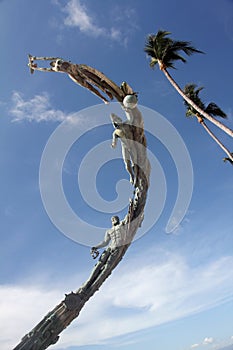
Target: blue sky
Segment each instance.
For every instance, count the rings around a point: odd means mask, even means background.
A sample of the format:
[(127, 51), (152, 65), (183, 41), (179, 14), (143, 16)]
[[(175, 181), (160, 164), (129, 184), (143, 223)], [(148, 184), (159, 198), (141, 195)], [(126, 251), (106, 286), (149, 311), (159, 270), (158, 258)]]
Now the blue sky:
[[(172, 32), (172, 38), (190, 41), (206, 54), (189, 57), (187, 64), (178, 63), (171, 73), (182, 88), (189, 81), (205, 87), (201, 95), (206, 104), (213, 100), (228, 114), (226, 125), (233, 129), (232, 83), (233, 35), (233, 2), (229, 0), (165, 1), (159, 0), (89, 1), (73, 0), (10, 1), (2, 0), (0, 4), (1, 75), (0, 100), (1, 229), (0, 280), (0, 347), (4, 350), (11, 348), (28, 332), (71, 290), (75, 290), (88, 278), (94, 263), (89, 254), (89, 245), (99, 239), (109, 225), (114, 205), (123, 219), (132, 188), (120, 157), (120, 145), (115, 151), (109, 147), (112, 131), (109, 116), (110, 112), (118, 108), (114, 103), (106, 107), (96, 96), (76, 85), (66, 75), (40, 72), (30, 75), (27, 65), (27, 54), (42, 56), (59, 56), (76, 63), (85, 63), (100, 70), (117, 83), (127, 81), (139, 94), (139, 102), (143, 109), (152, 169), (149, 197), (145, 213), (145, 227), (151, 223), (150, 229), (142, 229), (140, 236), (132, 245), (121, 263), (95, 296), (88, 302), (77, 320), (62, 334), (59, 342), (50, 349), (71, 350), (85, 349), (92, 350), (104, 349), (137, 350), (142, 348), (163, 350), (220, 349), (233, 343), (233, 298), (232, 166), (222, 161), (224, 154), (194, 119), (187, 120), (182, 100), (159, 70), (149, 69), (149, 61), (143, 51), (146, 35), (162, 29)], [(40, 184), (46, 190), (54, 182), (41, 171), (41, 159), (47, 142), (64, 127), (81, 135), (71, 146), (65, 158), (62, 170), (63, 192), (74, 216), (72, 240), (68, 231), (62, 233), (52, 218), (40, 190)], [(165, 233), (179, 190), (187, 194), (193, 184), (192, 197), (182, 220), (171, 234)], [(181, 153), (187, 156), (186, 162), (177, 161), (169, 133), (176, 130), (175, 141), (182, 140)], [(212, 129), (229, 149), (233, 151), (231, 138), (211, 125)], [(56, 167), (64, 139), (56, 145), (56, 157), (50, 161)], [(65, 221), (58, 203), (53, 201), (55, 217)], [(84, 171), (81, 179), (77, 174), (82, 164)], [(76, 218), (81, 220), (77, 225), (76, 235)]]

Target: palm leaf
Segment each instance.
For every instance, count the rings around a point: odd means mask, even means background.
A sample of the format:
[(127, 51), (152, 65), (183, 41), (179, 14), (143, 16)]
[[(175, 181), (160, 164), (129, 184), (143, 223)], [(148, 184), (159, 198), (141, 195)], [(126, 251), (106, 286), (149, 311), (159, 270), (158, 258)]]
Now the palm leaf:
[[(221, 110), (222, 109), (213, 102), (209, 103), (207, 107), (205, 107), (205, 105), (199, 96), (199, 92), (203, 90), (205, 88), (201, 87), (197, 87), (197, 85), (193, 83), (191, 83), (186, 85), (184, 89), (184, 93), (199, 107), (204, 111), (210, 115), (214, 116), (218, 116), (226, 119), (227, 115)], [(186, 107), (186, 116), (197, 115), (197, 112), (188, 102), (184, 100), (184, 104)]]
[[(146, 42), (144, 50), (152, 59), (155, 59), (163, 63), (164, 67), (169, 68), (174, 68), (174, 62), (180, 60), (185, 64), (186, 60), (179, 52), (182, 51), (189, 56), (194, 53), (203, 53), (202, 51), (198, 50), (192, 46), (190, 42), (184, 41), (179, 41), (173, 40), (167, 36), (171, 34), (171, 33), (167, 31), (159, 30), (156, 35), (151, 34), (146, 38)], [(154, 67), (155, 63), (151, 62), (150, 66)]]
[(213, 116), (217, 116), (223, 118), (227, 118), (227, 115), (223, 112), (219, 106), (217, 106), (214, 102), (210, 102), (212, 103), (209, 103), (205, 110), (205, 112)]
[[(204, 104), (201, 100), (199, 96), (199, 92), (203, 89), (203, 87), (199, 87), (199, 89), (196, 84), (192, 83), (190, 83), (185, 86), (184, 91), (185, 95), (189, 97), (199, 108), (204, 109), (205, 109), (205, 105)], [(185, 100), (184, 99), (184, 104), (186, 108), (186, 116), (193, 116), (197, 115), (197, 111)]]

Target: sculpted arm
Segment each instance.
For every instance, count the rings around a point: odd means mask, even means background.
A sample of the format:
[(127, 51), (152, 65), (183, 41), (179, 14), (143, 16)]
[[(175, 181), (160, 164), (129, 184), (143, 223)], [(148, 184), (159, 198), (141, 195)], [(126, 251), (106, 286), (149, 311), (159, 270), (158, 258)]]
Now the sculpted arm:
[(107, 230), (105, 234), (104, 240), (95, 246), (96, 250), (97, 249), (104, 247), (108, 245), (111, 239), (110, 235), (109, 234)]

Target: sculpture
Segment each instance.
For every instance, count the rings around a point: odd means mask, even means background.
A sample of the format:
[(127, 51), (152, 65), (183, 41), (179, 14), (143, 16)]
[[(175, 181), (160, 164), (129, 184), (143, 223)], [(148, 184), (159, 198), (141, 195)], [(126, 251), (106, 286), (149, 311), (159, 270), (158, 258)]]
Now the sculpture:
[(84, 291), (90, 287), (96, 280), (101, 277), (101, 273), (104, 269), (108, 267), (109, 263), (113, 259), (115, 255), (118, 250), (118, 248), (126, 244), (127, 230), (127, 215), (121, 222), (118, 216), (113, 216), (111, 219), (112, 225), (111, 229), (108, 229), (105, 234), (104, 240), (102, 241), (94, 247), (92, 247), (90, 253), (94, 259), (99, 255), (98, 249), (108, 246), (106, 250), (102, 253), (89, 278), (82, 287), (82, 291)]
[[(29, 61), (28, 65), (32, 74), (36, 70), (47, 72), (57, 72), (66, 73), (74, 82), (83, 87), (87, 89), (93, 93), (97, 96), (101, 98), (104, 103), (109, 103), (108, 99), (101, 94), (94, 86), (95, 86), (100, 90), (105, 93), (110, 100), (113, 100), (114, 96), (119, 102), (122, 102), (126, 94), (133, 93), (132, 89), (126, 83), (122, 83), (122, 87), (118, 87), (113, 81), (108, 78), (101, 72), (96, 69), (84, 64), (74, 64), (68, 61), (66, 61), (60, 58), (50, 57), (41, 57), (33, 56), (29, 54), (28, 57)], [(49, 65), (51, 68), (38, 67), (38, 64), (34, 62), (39, 60), (42, 61), (50, 61)]]
[[(122, 155), (126, 170), (127, 170), (130, 176), (130, 181), (135, 188), (145, 186), (149, 186), (150, 166), (147, 156), (146, 141), (144, 133), (143, 123), (142, 118), (135, 118), (135, 114), (137, 116), (141, 114), (137, 108), (134, 108), (135, 112), (131, 111), (126, 111), (126, 115), (128, 116), (128, 120), (124, 123), (121, 118), (116, 115), (112, 113), (110, 116), (113, 125), (115, 129), (112, 136), (112, 142), (111, 146), (115, 148), (117, 144), (117, 140), (119, 137), (121, 141), (122, 151)], [(138, 124), (134, 124), (135, 121)]]
[(126, 170), (127, 170), (130, 176), (130, 181), (136, 188), (137, 184), (137, 151), (135, 147), (135, 145), (133, 141), (133, 126), (127, 123), (128, 122), (123, 123), (122, 119), (114, 114), (112, 113), (110, 117), (111, 117), (112, 123), (115, 129), (112, 136), (112, 140), (111, 147), (114, 148), (116, 147), (118, 138), (120, 138), (121, 142), (122, 150), (122, 155)]
[[(132, 88), (124, 81), (119, 87), (102, 73), (91, 67), (84, 65), (79, 65), (56, 58), (52, 57), (38, 57), (29, 55), (29, 62), (30, 72), (32, 73), (36, 70), (48, 72), (60, 72), (67, 73), (72, 80), (84, 87), (99, 97), (106, 103), (108, 99), (102, 95), (101, 91), (105, 93), (110, 100), (115, 97), (122, 107), (126, 115), (127, 121), (123, 122), (118, 116), (111, 115), (112, 120), (116, 129), (113, 135), (113, 146), (116, 145), (117, 138), (120, 138), (124, 149), (129, 156), (124, 158), (130, 161), (129, 165), (132, 171), (131, 175), (135, 188), (132, 198), (129, 203), (128, 210), (124, 220), (120, 221), (115, 215), (112, 219), (112, 228), (106, 231), (104, 240), (91, 249), (91, 254), (95, 259), (99, 254), (98, 249), (109, 244), (108, 248), (102, 253), (89, 278), (77, 291), (65, 294), (65, 298), (36, 325), (28, 334), (23, 337), (21, 341), (13, 350), (38, 350), (45, 349), (58, 341), (60, 333), (77, 317), (85, 304), (111, 274), (114, 269), (120, 262), (131, 243), (144, 218), (144, 212), (149, 184), (150, 166), (146, 150), (146, 140), (144, 132), (143, 118), (137, 106), (137, 94), (133, 92)], [(50, 68), (39, 68), (34, 60), (50, 61)], [(95, 85), (100, 91), (94, 87)]]

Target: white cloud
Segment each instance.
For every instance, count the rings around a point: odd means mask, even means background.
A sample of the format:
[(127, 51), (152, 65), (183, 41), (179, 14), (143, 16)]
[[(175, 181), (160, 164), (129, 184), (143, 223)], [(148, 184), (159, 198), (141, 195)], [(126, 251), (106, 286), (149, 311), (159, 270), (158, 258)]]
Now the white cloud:
[(0, 332), (1, 336), (0, 347), (3, 350), (9, 349), (16, 345), (24, 335), (32, 329), (35, 325), (53, 306), (53, 301), (61, 299), (61, 295), (58, 291), (28, 286), (0, 286), (0, 307), (1, 311), (0, 320), (1, 318), (0, 327)]
[(201, 344), (196, 343), (190, 346), (192, 347), (189, 347), (193, 349), (199, 347), (202, 345), (209, 345), (214, 343), (214, 338), (212, 337), (206, 337), (202, 342)]
[[(181, 256), (164, 253), (162, 261), (160, 255), (153, 251), (143, 253), (134, 258), (126, 259), (101, 288), (100, 292), (90, 299), (78, 318), (62, 333), (59, 343), (53, 347), (57, 349), (73, 346), (93, 344), (110, 341), (114, 337), (141, 330), (184, 317), (216, 305), (232, 296), (233, 262), (233, 257), (226, 257), (207, 265), (195, 268), (188, 265), (185, 259)], [(1, 310), (0, 318), (2, 341), (0, 345), (1, 349), (6, 350), (21, 337), (31, 329), (42, 316), (59, 302), (64, 292), (61, 287), (55, 288), (53, 284), (46, 283), (40, 287), (16, 286), (9, 286), (0, 288), (0, 301), (4, 301), (4, 308), (0, 304)], [(207, 345), (213, 343), (213, 338), (206, 337), (203, 342)], [(15, 326), (20, 319), (20, 327)], [(67, 284), (64, 276), (63, 285)], [(137, 266), (137, 274), (135, 274), (135, 266)], [(193, 348), (198, 346), (193, 344)]]
[(12, 106), (10, 112), (13, 117), (13, 122), (18, 122), (23, 120), (40, 122), (45, 121), (62, 121), (66, 119), (71, 116), (65, 114), (63, 111), (53, 109), (50, 102), (48, 94), (44, 93), (40, 95), (36, 95), (32, 98), (28, 100), (24, 100), (22, 94), (18, 92), (14, 92), (12, 96)]
[(86, 7), (79, 2), (81, 1), (75, 0), (70, 0), (65, 7), (63, 11), (67, 14), (67, 16), (64, 21), (64, 24), (71, 27), (77, 27), (83, 32), (88, 33), (93, 36), (106, 35), (106, 33), (105, 29), (94, 24), (94, 20), (88, 13), (88, 11)]
[(215, 340), (211, 337), (206, 337), (203, 342), (203, 346), (204, 345), (212, 344), (214, 341)]
[[(107, 9), (105, 16), (107, 18), (112, 18), (111, 24), (112, 23), (111, 27), (102, 26), (98, 24), (98, 16), (91, 13), (90, 9), (85, 6), (80, 0), (69, 0), (67, 4), (62, 8), (62, 12), (66, 14), (64, 21), (65, 26), (77, 28), (82, 32), (90, 36), (95, 37), (102, 37), (110, 39), (118, 42), (126, 46), (131, 35), (138, 29), (135, 11), (131, 8), (123, 8), (116, 5), (114, 9), (114, 13), (107, 13)], [(60, 5), (56, 1), (55, 4)], [(125, 24), (127, 21), (127, 27)]]

